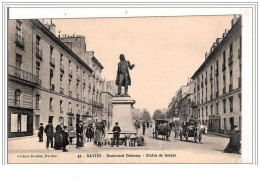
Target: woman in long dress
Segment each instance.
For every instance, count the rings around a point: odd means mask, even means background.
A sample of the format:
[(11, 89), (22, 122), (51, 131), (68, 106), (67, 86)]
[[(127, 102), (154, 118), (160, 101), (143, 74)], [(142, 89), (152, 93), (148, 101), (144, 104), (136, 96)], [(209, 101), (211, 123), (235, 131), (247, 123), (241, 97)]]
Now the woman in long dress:
[(59, 123), (56, 127), (56, 131), (54, 137), (55, 138), (54, 147), (55, 150), (61, 150), (62, 148), (62, 129)]
[(101, 148), (102, 144), (103, 136), (102, 127), (100, 123), (97, 123), (96, 126), (95, 137), (95, 141), (97, 145), (97, 146)]
[(88, 142), (90, 141), (91, 142), (94, 135), (94, 130), (92, 126), (92, 124), (89, 124), (86, 130), (87, 143)]

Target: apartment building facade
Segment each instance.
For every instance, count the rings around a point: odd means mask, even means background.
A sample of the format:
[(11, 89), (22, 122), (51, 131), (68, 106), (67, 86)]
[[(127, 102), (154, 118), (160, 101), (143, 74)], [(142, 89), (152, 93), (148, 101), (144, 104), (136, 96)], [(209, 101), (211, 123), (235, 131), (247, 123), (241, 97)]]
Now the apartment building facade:
[(242, 60), (241, 53), (241, 17), (234, 16), (231, 22), (231, 29), (224, 32), (221, 38), (217, 38), (211, 48), (209, 53), (206, 53), (204, 62), (192, 76), (194, 87), (193, 91), (195, 104), (193, 108), (195, 114), (202, 124), (209, 126), (209, 131), (220, 133), (229, 134), (233, 126), (237, 125), (241, 131), (241, 104), (242, 100), (241, 95)]
[(9, 79), (8, 84), (8, 103), (9, 137), (32, 135), (39, 126), (40, 122), (46, 125), (48, 121), (52, 121), (54, 125), (60, 122), (65, 125), (75, 127), (77, 121), (81, 119), (86, 124), (87, 120), (91, 120), (92, 103), (86, 98), (89, 97), (89, 87), (91, 87), (91, 78), (93, 71), (89, 66), (57, 37), (55, 35), (55, 25), (52, 23), (49, 25), (42, 23), (38, 20), (9, 20), (8, 27), (9, 27), (8, 68), (9, 66), (8, 75)]

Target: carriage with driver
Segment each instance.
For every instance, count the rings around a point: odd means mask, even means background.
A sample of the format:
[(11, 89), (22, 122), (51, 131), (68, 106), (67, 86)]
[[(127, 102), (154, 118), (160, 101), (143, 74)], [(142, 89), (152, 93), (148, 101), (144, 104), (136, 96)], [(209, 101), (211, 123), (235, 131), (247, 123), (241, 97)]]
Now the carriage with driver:
[(169, 125), (167, 120), (163, 119), (157, 119), (155, 125), (155, 129), (153, 129), (153, 138), (158, 139), (158, 136), (161, 135), (162, 135), (162, 139), (166, 140), (165, 139), (168, 141), (169, 138), (171, 133), (171, 129)]
[(185, 138), (187, 142), (190, 136), (194, 138), (194, 142), (197, 143), (198, 139), (201, 144), (201, 142), (203, 133), (207, 134), (207, 126), (202, 125), (198, 123), (195, 119), (191, 119), (188, 121), (183, 123), (182, 127), (180, 131), (180, 140), (184, 140), (182, 139)]

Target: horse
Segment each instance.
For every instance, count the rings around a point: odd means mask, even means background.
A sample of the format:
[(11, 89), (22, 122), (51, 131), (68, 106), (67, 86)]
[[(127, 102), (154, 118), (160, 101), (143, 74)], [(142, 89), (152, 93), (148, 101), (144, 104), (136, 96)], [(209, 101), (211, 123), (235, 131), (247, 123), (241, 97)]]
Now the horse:
[(202, 139), (202, 134), (207, 134), (208, 127), (204, 125), (198, 124), (197, 127), (196, 131), (196, 135), (194, 139), (195, 139), (195, 144), (197, 142), (197, 138), (199, 138), (199, 143), (203, 144), (202, 143), (201, 141)]

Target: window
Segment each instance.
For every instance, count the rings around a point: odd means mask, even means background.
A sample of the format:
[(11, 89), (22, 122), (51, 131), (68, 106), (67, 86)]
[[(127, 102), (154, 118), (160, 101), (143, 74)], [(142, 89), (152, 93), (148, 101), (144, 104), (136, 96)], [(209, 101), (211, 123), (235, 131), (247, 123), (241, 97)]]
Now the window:
[(36, 109), (40, 109), (39, 103), (40, 99), (40, 95), (36, 94)]
[(20, 106), (21, 102), (21, 92), (18, 88), (15, 92), (15, 104), (16, 106)]
[(229, 98), (230, 104), (230, 112), (233, 112), (233, 97), (231, 97)]
[(71, 69), (71, 60), (69, 60), (69, 69)]
[(71, 102), (69, 102), (69, 112), (72, 112), (72, 109)]
[(226, 99), (224, 99), (223, 102), (223, 113), (226, 113)]
[(22, 55), (18, 54), (16, 54), (16, 68), (17, 68), (21, 69), (22, 59)]
[(60, 111), (62, 114), (63, 110), (63, 102), (64, 101), (60, 100)]
[(16, 32), (18, 36), (21, 36), (22, 32), (22, 22), (18, 20), (16, 20)]
[(230, 57), (234, 56), (233, 55), (233, 44), (230, 44)]
[(224, 50), (223, 55), (223, 63), (227, 62), (226, 61), (226, 52)]
[(208, 107), (206, 105), (206, 118), (208, 115)]
[(218, 103), (216, 103), (216, 115), (219, 115), (218, 107)]
[(36, 50), (38, 51), (40, 48), (40, 39), (41, 39), (37, 34), (36, 37)]
[(60, 64), (62, 64), (63, 60), (63, 54), (60, 54)]
[(239, 98), (240, 110), (241, 112), (242, 104), (241, 93), (240, 95), (239, 93)]
[(230, 84), (233, 84), (233, 72), (234, 71), (230, 70)]
[(36, 61), (36, 75), (39, 79), (40, 73), (40, 63)]
[(211, 105), (211, 115), (213, 115), (213, 105)]
[(226, 118), (223, 119), (224, 126), (224, 130), (226, 130)]
[(50, 46), (50, 58), (52, 58), (53, 54), (53, 48), (54, 47)]
[(71, 91), (71, 79), (69, 79), (69, 91)]
[(52, 110), (53, 112), (53, 98), (50, 98), (49, 108), (51, 112)]

